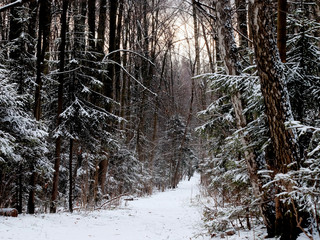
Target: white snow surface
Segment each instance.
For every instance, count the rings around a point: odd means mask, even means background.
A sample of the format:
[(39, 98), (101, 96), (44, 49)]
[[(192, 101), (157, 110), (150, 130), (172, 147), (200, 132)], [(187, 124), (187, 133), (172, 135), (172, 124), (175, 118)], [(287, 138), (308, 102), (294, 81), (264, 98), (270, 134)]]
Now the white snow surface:
[(100, 240), (148, 240), (146, 239), (159, 240), (169, 239), (173, 240), (210, 239), (199, 234), (204, 232), (203, 225), (201, 218), (202, 210), (199, 201), (199, 176), (197, 175), (189, 181), (184, 181), (179, 184), (177, 189), (156, 193), (149, 197), (136, 199), (133, 201), (128, 201), (120, 207), (113, 210), (105, 210), (68, 213), (25, 215), (20, 215), (16, 218), (10, 217), (0, 217), (0, 240), (8, 240), (12, 239), (17, 240), (58, 240), (70, 239), (85, 240), (89, 239)]

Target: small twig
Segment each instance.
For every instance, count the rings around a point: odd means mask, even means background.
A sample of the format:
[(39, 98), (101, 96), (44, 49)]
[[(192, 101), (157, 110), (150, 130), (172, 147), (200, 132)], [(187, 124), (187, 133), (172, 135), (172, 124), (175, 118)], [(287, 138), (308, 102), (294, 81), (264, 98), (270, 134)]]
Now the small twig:
[(293, 200), (294, 199), (291, 199), (293, 208), (295, 213), (296, 218), (297, 226), (310, 240), (313, 240), (313, 237), (308, 234), (302, 227), (301, 225), (303, 218), (301, 217), (299, 218), (297, 209), (296, 208), (295, 204)]
[(122, 197), (126, 195), (127, 194), (122, 194), (120, 195), (115, 197), (111, 199), (110, 199), (102, 204), (100, 207), (96, 208), (97, 209), (101, 209), (106, 205), (116, 200), (121, 198)]

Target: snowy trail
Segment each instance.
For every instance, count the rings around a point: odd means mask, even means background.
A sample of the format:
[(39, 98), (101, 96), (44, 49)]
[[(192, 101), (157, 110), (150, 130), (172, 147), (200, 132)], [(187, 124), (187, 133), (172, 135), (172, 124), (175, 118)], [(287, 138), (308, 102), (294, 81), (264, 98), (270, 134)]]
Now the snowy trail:
[(203, 237), (196, 238), (196, 236), (201, 230), (201, 210), (197, 203), (199, 176), (195, 176), (189, 181), (184, 181), (179, 184), (177, 189), (161, 193), (157, 193), (149, 197), (140, 199), (127, 203), (125, 207), (120, 209), (68, 214), (67, 213), (55, 214), (43, 214), (35, 216), (22, 215), (17, 218), (0, 218), (0, 239), (7, 240), (11, 239), (18, 240), (45, 240), (83, 239), (124, 240), (162, 240), (166, 239), (177, 240), (204, 239)]

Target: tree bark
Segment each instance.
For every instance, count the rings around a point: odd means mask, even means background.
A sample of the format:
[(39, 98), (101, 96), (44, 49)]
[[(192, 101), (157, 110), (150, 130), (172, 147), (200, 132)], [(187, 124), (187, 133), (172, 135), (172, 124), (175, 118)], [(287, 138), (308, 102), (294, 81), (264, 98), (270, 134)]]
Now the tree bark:
[[(65, 59), (66, 36), (67, 26), (67, 13), (69, 2), (68, 0), (63, 0), (63, 8), (61, 18), (61, 43), (59, 48), (60, 52), (59, 56), (60, 56), (59, 70), (60, 74), (59, 75), (58, 98), (57, 122), (58, 127), (61, 123), (61, 118), (60, 114), (62, 113), (63, 101), (63, 85), (64, 81)], [(54, 167), (53, 184), (51, 200), (50, 212), (55, 214), (56, 210), (56, 201), (58, 194), (59, 172), (61, 156), (61, 145), (62, 139), (60, 135), (56, 138), (55, 160)]]
[[(115, 99), (118, 103), (119, 102), (121, 101), (120, 97), (121, 93), (121, 79), (120, 75), (121, 69), (120, 65), (121, 63), (121, 55), (120, 51), (119, 51), (114, 54), (114, 60), (116, 64), (114, 65), (115, 71), (115, 84), (114, 82), (115, 88)], [(123, 0), (119, 0), (118, 7), (118, 14), (117, 25), (115, 41), (115, 50), (119, 50), (120, 48), (121, 40), (122, 22), (124, 6), (124, 2)]]
[[(109, 2), (109, 18), (110, 16), (109, 23), (109, 53), (115, 50), (116, 20), (117, 12), (118, 0)], [(105, 0), (101, 0), (100, 4), (100, 13), (98, 31), (99, 45), (98, 49), (99, 53), (104, 53), (105, 35), (104, 37), (105, 32), (106, 20), (106, 10), (107, 4)], [(109, 62), (107, 67), (108, 73), (108, 77), (102, 77), (104, 85), (103, 91), (105, 96), (111, 99), (113, 98), (113, 83), (115, 71), (114, 64)], [(105, 193), (105, 186), (106, 174), (108, 166), (108, 159), (103, 159), (99, 164), (98, 180), (100, 185), (103, 196)], [(110, 103), (106, 107), (107, 112), (112, 112), (112, 107)], [(113, 60), (114, 54), (109, 55), (109, 60)]]
[(117, 49), (116, 48), (116, 25), (118, 4), (118, 0), (114, 0), (109, 2), (109, 54), (109, 60), (111, 61), (108, 65), (108, 76), (105, 80), (104, 87), (105, 91), (104, 92), (107, 97), (113, 98), (115, 93), (114, 92), (113, 83), (114, 85), (115, 77), (115, 64), (113, 63), (115, 60), (115, 54), (110, 54), (112, 52)]
[(88, 21), (89, 39), (89, 47), (92, 49), (90, 50), (95, 49), (95, 31), (96, 13), (96, 0), (88, 0)]
[[(247, 121), (244, 113), (244, 109), (242, 101), (242, 95), (239, 89), (234, 88), (231, 97), (231, 99), (236, 119), (236, 123), (241, 135), (241, 142), (244, 148), (245, 148), (244, 155), (247, 165), (251, 185), (252, 185), (254, 193), (257, 198), (261, 197), (260, 208), (265, 224), (268, 229), (269, 235), (272, 236), (271, 232), (274, 227), (273, 220), (271, 205), (268, 204), (269, 200), (269, 196), (262, 187), (258, 174), (259, 167), (256, 161), (257, 157), (253, 149), (249, 147), (251, 141), (250, 136), (245, 136), (241, 130), (242, 129), (247, 126)], [(239, 58), (233, 32), (231, 16), (232, 16), (231, 9), (230, 0), (216, 0), (217, 22), (217, 29), (219, 38), (219, 42), (218, 44), (221, 57), (224, 61), (225, 68), (228, 75), (241, 75), (241, 69), (238, 58)]]
[(106, 159), (102, 160), (99, 164), (99, 170), (98, 179), (100, 184), (102, 195), (105, 195), (105, 189), (106, 175), (108, 168), (109, 163), (108, 159)]
[(40, 2), (39, 17), (38, 35), (37, 50), (37, 57), (36, 66), (37, 68), (36, 79), (35, 102), (34, 115), (37, 120), (40, 120), (41, 114), (41, 100), (42, 78), (42, 73), (47, 73), (48, 70), (47, 65), (45, 62), (45, 55), (49, 48), (50, 25), (51, 23), (51, 0), (44, 0)]
[(255, 53), (259, 75), (261, 83), (261, 88), (264, 98), (271, 137), (276, 157), (277, 164), (280, 168), (280, 172), (286, 173), (288, 170), (288, 165), (294, 163), (296, 168), (298, 163), (297, 144), (296, 134), (293, 129), (286, 128), (285, 123), (293, 119), (287, 90), (284, 79), (284, 73), (279, 56), (273, 36), (273, 29), (270, 16), (272, 16), (270, 0), (265, 1), (261, 0), (255, 0), (250, 11)]
[(195, 44), (195, 75), (201, 74), (200, 73), (200, 55), (199, 38), (199, 30), (197, 16), (197, 12), (196, 1), (194, 0), (192, 0), (192, 7), (193, 13), (192, 11), (193, 21), (193, 25)]
[(98, 28), (98, 33), (97, 48), (96, 48), (98, 53), (102, 53), (101, 54), (103, 57), (104, 55), (105, 35), (106, 23), (107, 3), (106, 0), (101, 0), (100, 3), (99, 19)]
[(281, 61), (284, 63), (286, 62), (286, 35), (287, 29), (286, 31), (287, 23), (287, 19), (286, 21), (287, 15), (287, 0), (278, 0), (278, 9), (277, 28), (277, 44), (279, 51)]
[(71, 137), (70, 139), (69, 154), (69, 210), (72, 214), (73, 210), (73, 173), (72, 169), (73, 157), (73, 146), (74, 141)]
[(248, 35), (247, 20), (246, 1), (247, 0), (235, 0), (235, 2), (237, 10), (237, 23), (239, 34), (239, 44), (241, 48), (247, 48), (248, 46), (248, 42), (247, 37)]
[(201, 24), (202, 28), (203, 36), (205, 43), (206, 47), (209, 60), (210, 68), (211, 72), (215, 72), (215, 66), (214, 59), (213, 57), (215, 53), (213, 51), (213, 54), (211, 53), (210, 48), (209, 39), (208, 41), (206, 29), (204, 24), (202, 22)]
[[(37, 121), (39, 121), (41, 117), (41, 100), (42, 78), (42, 74), (47, 74), (48, 68), (47, 64), (45, 61), (45, 54), (49, 48), (50, 25), (51, 23), (51, 0), (45, 0), (40, 3), (39, 16), (38, 35), (38, 39), (36, 67), (36, 82), (35, 99), (34, 116)], [(30, 182), (30, 189), (28, 201), (28, 214), (34, 214), (35, 210), (35, 194), (36, 176), (36, 172), (35, 167), (36, 161), (32, 160), (30, 164), (31, 173)]]
[[(250, 5), (249, 19), (252, 30), (253, 41), (257, 66), (261, 84), (261, 89), (264, 99), (269, 129), (274, 155), (274, 163), (270, 163), (274, 166), (274, 174), (280, 173), (285, 174), (290, 170), (294, 170), (298, 169), (299, 163), (297, 136), (294, 130), (286, 127), (286, 122), (293, 119), (287, 90), (285, 82), (283, 69), (273, 34), (274, 28), (272, 22), (273, 9), (271, 0), (253, 0)], [(275, 225), (276, 235), (281, 235), (281, 239), (295, 239), (299, 231), (298, 231), (294, 217), (287, 214), (287, 211), (292, 211), (292, 207), (288, 204), (281, 203), (279, 198), (275, 199), (276, 207), (276, 216)], [(290, 184), (283, 182), (278, 183), (287, 190), (285, 191), (290, 191), (292, 187)]]

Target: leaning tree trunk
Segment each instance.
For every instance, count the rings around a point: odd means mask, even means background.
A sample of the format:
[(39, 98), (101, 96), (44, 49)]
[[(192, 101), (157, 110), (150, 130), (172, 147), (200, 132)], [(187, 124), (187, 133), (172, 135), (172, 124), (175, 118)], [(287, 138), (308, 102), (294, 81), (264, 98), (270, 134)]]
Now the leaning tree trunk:
[[(256, 161), (257, 157), (253, 149), (249, 147), (251, 141), (250, 136), (245, 136), (241, 130), (248, 125), (244, 113), (244, 109), (242, 101), (242, 94), (239, 89), (234, 88), (232, 91), (231, 99), (235, 114), (237, 127), (240, 131), (242, 144), (245, 148), (244, 155), (247, 165), (248, 172), (255, 196), (258, 198), (261, 196), (260, 209), (263, 216), (264, 222), (267, 227), (269, 236), (271, 236), (274, 228), (273, 206), (269, 202), (269, 196), (262, 187), (261, 181), (259, 180), (258, 171), (259, 167)], [(241, 75), (241, 69), (239, 65), (238, 53), (234, 37), (231, 16), (232, 16), (231, 9), (230, 0), (215, 0), (215, 4), (217, 13), (217, 28), (219, 39), (218, 45), (221, 57), (224, 61), (225, 68), (228, 75)]]
[[(264, 99), (269, 129), (274, 155), (275, 161), (272, 165), (275, 174), (279, 173), (284, 174), (293, 169), (294, 170), (298, 169), (299, 163), (297, 138), (294, 130), (286, 127), (286, 122), (292, 120), (291, 108), (285, 82), (283, 69), (279, 55), (276, 42), (273, 35), (274, 27), (272, 23), (273, 9), (271, 0), (252, 0), (250, 6), (249, 17), (252, 30), (253, 41), (257, 66), (261, 84), (261, 89)], [(281, 202), (277, 197), (275, 201), (276, 209), (276, 235), (281, 235), (281, 239), (296, 239), (298, 232), (297, 225), (294, 214), (288, 214), (288, 210), (292, 212), (292, 206)], [(280, 187), (284, 187), (289, 192), (293, 186), (283, 181), (279, 183)]]

